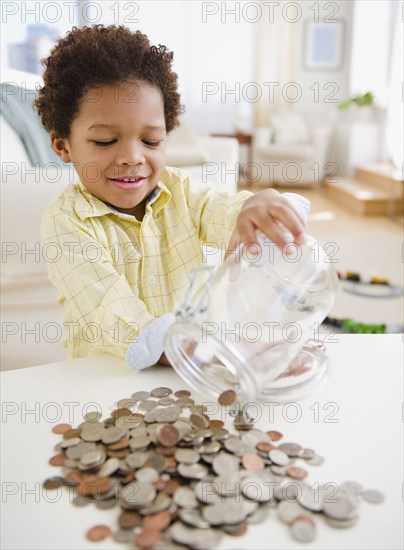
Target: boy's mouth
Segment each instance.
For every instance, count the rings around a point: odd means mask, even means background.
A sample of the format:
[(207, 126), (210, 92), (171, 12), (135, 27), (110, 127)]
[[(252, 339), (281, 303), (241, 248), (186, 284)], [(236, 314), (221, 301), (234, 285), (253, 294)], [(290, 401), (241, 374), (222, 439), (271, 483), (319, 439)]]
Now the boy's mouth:
[(111, 181), (118, 187), (125, 190), (136, 189), (142, 186), (145, 180), (145, 177), (139, 176), (137, 177), (129, 177), (115, 178), (111, 178)]

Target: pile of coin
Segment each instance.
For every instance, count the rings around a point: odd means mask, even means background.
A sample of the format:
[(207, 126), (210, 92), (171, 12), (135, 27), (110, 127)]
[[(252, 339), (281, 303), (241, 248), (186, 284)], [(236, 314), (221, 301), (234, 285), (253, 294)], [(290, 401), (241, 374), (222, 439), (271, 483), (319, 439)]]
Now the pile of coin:
[(323, 516), (332, 527), (347, 528), (357, 523), (359, 498), (375, 503), (383, 502), (383, 495), (377, 490), (364, 490), (359, 483), (351, 481), (342, 484), (310, 485), (304, 481), (308, 474), (306, 468), (295, 464), (298, 459), (306, 465), (320, 465), (324, 459), (313, 451), (294, 443), (276, 443), (284, 437), (279, 431), (271, 430), (266, 432), (255, 428), (253, 420), (235, 407), (235, 396), (227, 392), (218, 399), (220, 404), (234, 407), (227, 411), (234, 416), (235, 434), (229, 431), (222, 420), (210, 419), (202, 405), (196, 405), (188, 390), (173, 391), (165, 386), (148, 391), (137, 391), (131, 397), (120, 400), (109, 418), (102, 421), (99, 412), (88, 412), (79, 426), (74, 428), (67, 424), (56, 425), (52, 431), (63, 436), (63, 440), (55, 446), (57, 454), (50, 459), (50, 465), (63, 467), (63, 475), (48, 478), (43, 484), (45, 489), (55, 489), (64, 485), (74, 489), (73, 505), (82, 506), (94, 503), (100, 510), (119, 506), (118, 528), (114, 533), (108, 525), (96, 525), (87, 532), (87, 538), (95, 542), (112, 536), (116, 542), (130, 543), (140, 549), (185, 548), (203, 549), (216, 547), (223, 535), (242, 536), (252, 524), (265, 521), (271, 508), (276, 509), (278, 517), (288, 526), (292, 537), (299, 542), (308, 542), (314, 539), (316, 531), (316, 516)]

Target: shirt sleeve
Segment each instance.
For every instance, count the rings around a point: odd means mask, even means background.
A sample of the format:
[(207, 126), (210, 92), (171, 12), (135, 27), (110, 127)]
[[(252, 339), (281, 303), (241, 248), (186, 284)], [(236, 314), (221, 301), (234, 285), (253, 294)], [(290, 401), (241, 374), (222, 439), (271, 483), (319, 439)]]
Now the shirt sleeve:
[[(143, 361), (159, 359), (157, 347), (151, 358), (142, 347), (142, 342), (139, 338), (142, 331), (156, 320), (147, 310), (146, 306), (133, 292), (126, 278), (115, 269), (110, 251), (101, 245), (91, 227), (75, 217), (63, 212), (45, 213), (42, 219), (41, 232), (43, 247), (46, 256), (49, 279), (58, 291), (58, 301), (63, 306), (68, 306), (69, 316), (83, 333), (87, 335), (86, 339), (90, 344), (90, 355), (109, 353), (124, 357), (132, 344), (140, 344), (132, 349), (131, 358), (135, 365), (135, 352), (139, 349), (139, 356), (143, 356)], [(65, 330), (73, 328), (66, 325), (71, 320), (65, 320)]]
[(218, 192), (211, 188), (193, 188), (189, 178), (184, 178), (184, 190), (189, 210), (191, 215), (198, 230), (201, 242), (221, 248), (226, 249), (235, 225), (237, 217), (244, 203), (253, 193), (247, 191), (243, 191), (233, 194)]

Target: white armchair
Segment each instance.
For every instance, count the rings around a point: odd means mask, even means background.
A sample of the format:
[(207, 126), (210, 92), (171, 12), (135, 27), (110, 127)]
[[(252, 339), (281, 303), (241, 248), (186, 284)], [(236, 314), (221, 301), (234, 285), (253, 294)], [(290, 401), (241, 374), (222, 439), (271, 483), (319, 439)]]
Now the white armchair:
[(260, 183), (270, 185), (286, 185), (290, 186), (305, 185), (313, 185), (324, 179), (326, 175), (326, 164), (329, 160), (328, 155), (330, 140), (333, 129), (332, 124), (317, 126), (307, 127), (307, 131), (302, 133), (300, 125), (294, 134), (292, 127), (287, 135), (286, 128), (281, 128), (282, 134), (273, 127), (256, 128), (253, 134), (252, 147), (252, 157), (255, 168), (260, 178)]

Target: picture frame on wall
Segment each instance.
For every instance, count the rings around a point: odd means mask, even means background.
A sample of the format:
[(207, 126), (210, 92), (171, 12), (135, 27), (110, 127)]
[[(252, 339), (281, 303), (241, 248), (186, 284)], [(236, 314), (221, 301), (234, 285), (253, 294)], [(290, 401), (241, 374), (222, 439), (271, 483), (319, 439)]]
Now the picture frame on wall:
[(339, 22), (313, 22), (309, 20), (305, 23), (304, 33), (303, 66), (306, 70), (318, 71), (325, 70), (329, 71), (342, 69), (343, 65), (344, 47), (344, 22), (340, 20)]

